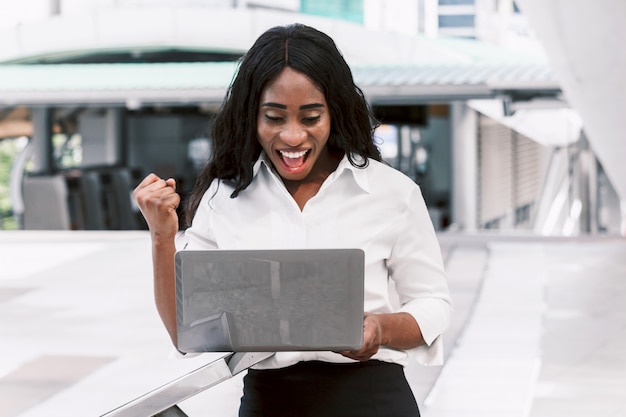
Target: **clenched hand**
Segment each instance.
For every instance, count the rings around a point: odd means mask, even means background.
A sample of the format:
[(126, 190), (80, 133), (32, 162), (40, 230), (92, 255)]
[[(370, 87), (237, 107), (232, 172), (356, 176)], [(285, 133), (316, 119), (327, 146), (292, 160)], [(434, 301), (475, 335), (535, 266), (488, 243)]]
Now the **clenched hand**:
[(142, 181), (133, 191), (133, 196), (141, 212), (144, 217), (153, 236), (166, 237), (174, 237), (178, 231), (178, 216), (176, 211), (180, 202), (180, 197), (176, 190), (176, 183), (174, 179), (170, 178), (165, 180), (152, 173), (145, 177)]

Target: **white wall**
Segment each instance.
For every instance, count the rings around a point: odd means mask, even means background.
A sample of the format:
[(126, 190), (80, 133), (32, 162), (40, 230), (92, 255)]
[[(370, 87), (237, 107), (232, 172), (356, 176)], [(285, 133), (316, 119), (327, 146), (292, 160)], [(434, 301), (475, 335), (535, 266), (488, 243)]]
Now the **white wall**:
[(50, 13), (49, 6), (50, 0), (21, 0), (17, 1), (3, 0), (0, 3), (0, 30), (13, 27), (19, 24), (29, 23), (39, 21), (48, 17)]
[(537, 36), (542, 43), (568, 101), (581, 115), (585, 131), (594, 152), (602, 164), (607, 175), (623, 203), (624, 209), (623, 233), (626, 234), (626, 141), (626, 124), (623, 119), (626, 114), (626, 55), (623, 50), (626, 37), (626, 2), (619, 0), (554, 0), (547, 2), (540, 0), (519, 0), (519, 6), (528, 18)]
[(423, 40), (401, 33), (369, 30), (360, 25), (346, 21), (296, 13), (253, 9), (165, 6), (144, 7), (136, 6), (111, 9), (99, 9), (96, 13), (70, 14), (12, 27), (0, 29), (0, 62), (25, 57), (74, 51), (101, 49), (106, 50), (159, 47), (185, 47), (237, 53), (246, 51), (262, 32), (273, 26), (298, 22), (314, 26), (332, 37), (350, 64), (381, 63), (409, 64), (419, 62), (420, 56), (415, 51), (423, 49)]
[(418, 0), (363, 0), (364, 16), (364, 23), (365, 27), (372, 30), (399, 33), (407, 35), (417, 35), (419, 26), (418, 13), (419, 9)]

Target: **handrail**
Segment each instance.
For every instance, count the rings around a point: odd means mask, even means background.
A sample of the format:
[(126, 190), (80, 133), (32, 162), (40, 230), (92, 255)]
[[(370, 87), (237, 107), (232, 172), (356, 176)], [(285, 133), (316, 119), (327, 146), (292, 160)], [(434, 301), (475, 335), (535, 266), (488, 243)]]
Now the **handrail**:
[(177, 405), (181, 402), (232, 377), (274, 354), (273, 352), (236, 352), (204, 365), (155, 389), (144, 394), (115, 409), (108, 412), (100, 417), (188, 417)]

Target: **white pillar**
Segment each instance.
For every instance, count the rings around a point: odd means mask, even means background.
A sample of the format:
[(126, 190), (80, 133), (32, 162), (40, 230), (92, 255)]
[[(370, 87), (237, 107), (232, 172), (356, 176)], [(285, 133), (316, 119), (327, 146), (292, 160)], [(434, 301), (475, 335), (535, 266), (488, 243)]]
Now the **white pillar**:
[(621, 235), (626, 237), (626, 199), (620, 201), (621, 217)]
[(465, 102), (454, 102), (450, 104), (451, 114), (452, 158), (453, 163), (452, 170), (453, 181), (452, 188), (452, 223), (462, 230), (467, 231), (476, 231), (478, 224), (478, 184), (477, 163), (478, 159), (477, 138), (477, 117), (476, 112), (467, 106)]
[(106, 112), (105, 136), (106, 148), (106, 162), (113, 164), (125, 163), (122, 146), (122, 128), (123, 108), (108, 108)]

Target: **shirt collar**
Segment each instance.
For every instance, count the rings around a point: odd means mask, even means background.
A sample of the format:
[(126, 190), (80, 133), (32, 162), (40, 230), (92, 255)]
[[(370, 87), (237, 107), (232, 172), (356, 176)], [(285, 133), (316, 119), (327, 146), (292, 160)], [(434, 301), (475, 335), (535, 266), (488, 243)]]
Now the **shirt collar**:
[[(365, 192), (370, 193), (370, 187), (366, 171), (363, 169), (353, 166), (345, 154), (338, 165), (337, 169), (331, 174), (327, 180), (333, 181), (341, 175), (342, 175), (344, 171), (348, 171), (352, 173), (352, 176), (356, 184)], [(271, 163), (263, 150), (253, 166), (253, 177), (256, 177), (262, 166), (264, 165), (268, 172), (272, 173), (272, 175), (276, 175)], [(352, 155), (355, 162), (359, 164), (363, 164), (363, 158), (358, 155)]]
[(265, 165), (268, 170), (272, 172), (271, 165), (264, 151), (261, 151), (261, 152), (256, 162), (254, 163), (253, 168), (253, 179), (257, 175), (262, 165)]
[[(367, 176), (366, 170), (364, 169), (353, 166), (347, 156), (348, 155), (344, 155), (337, 168), (329, 177), (330, 180), (333, 180), (343, 174), (344, 171), (349, 171), (352, 175), (355, 182), (361, 189), (367, 193), (370, 193), (370, 187), (369, 182)], [(353, 154), (353, 158), (356, 163), (360, 165), (363, 164), (364, 160), (361, 156)]]

